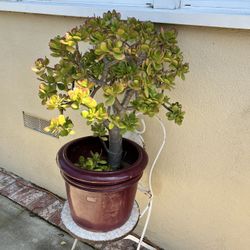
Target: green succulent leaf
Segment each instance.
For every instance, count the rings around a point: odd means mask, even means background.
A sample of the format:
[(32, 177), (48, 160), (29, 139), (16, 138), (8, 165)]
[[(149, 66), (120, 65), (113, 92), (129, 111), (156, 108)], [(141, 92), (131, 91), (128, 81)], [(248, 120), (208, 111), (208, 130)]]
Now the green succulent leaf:
[(113, 53), (112, 54), (115, 59), (120, 61), (125, 59), (125, 55), (121, 53), (119, 52), (121, 51), (117, 52), (113, 51), (115, 52)]
[(113, 105), (115, 101), (115, 97), (113, 96), (109, 96), (106, 100), (105, 104), (108, 106), (112, 106)]

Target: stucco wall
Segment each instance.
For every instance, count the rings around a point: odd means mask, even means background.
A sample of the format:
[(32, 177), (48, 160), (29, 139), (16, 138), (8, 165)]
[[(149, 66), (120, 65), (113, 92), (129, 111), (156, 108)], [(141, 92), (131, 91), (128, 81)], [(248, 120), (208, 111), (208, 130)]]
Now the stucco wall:
[[(165, 123), (168, 133), (168, 144), (161, 156), (154, 175), (155, 200), (152, 217), (147, 235), (153, 241), (165, 249), (178, 250), (186, 249), (191, 250), (248, 250), (250, 246), (250, 144), (250, 31), (208, 28), (178, 26), (179, 44), (183, 51), (186, 59), (190, 64), (190, 70), (186, 82), (178, 84), (171, 96), (182, 103), (187, 113), (183, 125), (179, 127), (167, 121)], [(55, 162), (55, 154), (61, 145), (71, 138), (55, 139), (25, 128), (22, 121), (22, 110), (43, 118), (49, 118), (54, 115), (42, 107), (37, 96), (38, 83), (30, 69), (35, 58), (49, 54), (47, 45), (50, 38), (58, 34), (64, 34), (67, 29), (81, 23), (81, 19), (25, 14), (1, 13), (0, 12), (0, 83), (1, 87), (0, 110), (1, 115), (0, 130), (0, 166), (16, 173), (27, 179), (64, 197), (64, 186)], [(156, 123), (149, 122), (145, 138), (148, 152), (152, 156), (159, 142), (162, 138)], [(89, 131), (83, 123), (78, 123), (78, 135), (87, 135)]]

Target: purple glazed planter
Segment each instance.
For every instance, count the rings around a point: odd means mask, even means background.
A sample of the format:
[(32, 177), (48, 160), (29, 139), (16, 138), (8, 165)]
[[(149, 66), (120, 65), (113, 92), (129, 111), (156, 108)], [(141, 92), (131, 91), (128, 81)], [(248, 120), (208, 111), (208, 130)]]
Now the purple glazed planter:
[(124, 154), (123, 161), (124, 167), (120, 170), (114, 171), (100, 172), (84, 170), (77, 167), (73, 164), (78, 161), (80, 155), (89, 156), (91, 152), (105, 152), (102, 144), (99, 138), (90, 136), (88, 137), (80, 138), (72, 141), (64, 145), (59, 151), (57, 155), (57, 162), (66, 185), (67, 195), (73, 220), (80, 226), (88, 230), (104, 232), (112, 230), (121, 226), (127, 221), (131, 213), (135, 197), (138, 182), (142, 175), (148, 161), (148, 157), (144, 149), (135, 143), (127, 139), (123, 139), (123, 150)]

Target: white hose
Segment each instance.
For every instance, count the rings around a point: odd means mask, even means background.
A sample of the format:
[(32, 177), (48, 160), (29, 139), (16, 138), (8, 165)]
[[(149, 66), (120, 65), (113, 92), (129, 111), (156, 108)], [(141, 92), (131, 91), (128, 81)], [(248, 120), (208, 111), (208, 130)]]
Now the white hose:
[[(142, 244), (149, 221), (151, 215), (153, 202), (154, 194), (153, 195), (152, 180), (152, 176), (154, 168), (159, 157), (166, 143), (166, 139), (167, 135), (166, 130), (162, 121), (160, 117), (156, 116), (157, 119), (161, 126), (163, 133), (163, 139), (162, 143), (160, 147), (152, 164), (149, 174), (148, 180), (149, 186), (149, 190), (151, 194), (151, 196), (149, 199), (148, 208), (146, 208), (148, 213), (147, 214), (146, 220), (144, 226), (139, 243), (138, 242), (137, 250), (139, 250)], [(146, 210), (143, 211), (146, 212)]]

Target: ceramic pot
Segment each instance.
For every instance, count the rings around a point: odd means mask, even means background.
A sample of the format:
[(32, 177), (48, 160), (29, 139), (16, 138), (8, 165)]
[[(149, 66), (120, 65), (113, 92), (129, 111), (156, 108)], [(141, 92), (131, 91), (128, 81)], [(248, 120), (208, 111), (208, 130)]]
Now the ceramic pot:
[(59, 151), (57, 155), (57, 162), (65, 182), (68, 200), (73, 220), (80, 226), (90, 231), (105, 232), (115, 229), (123, 225), (128, 219), (131, 213), (135, 197), (138, 182), (142, 175), (148, 161), (148, 157), (144, 149), (134, 142), (127, 139), (123, 139), (123, 158), (122, 163), (123, 167), (121, 170), (100, 172), (86, 170), (79, 168), (74, 165), (78, 160), (80, 155), (89, 156), (91, 151), (100, 153), (106, 152), (99, 138), (90, 136), (74, 140), (64, 145)]

